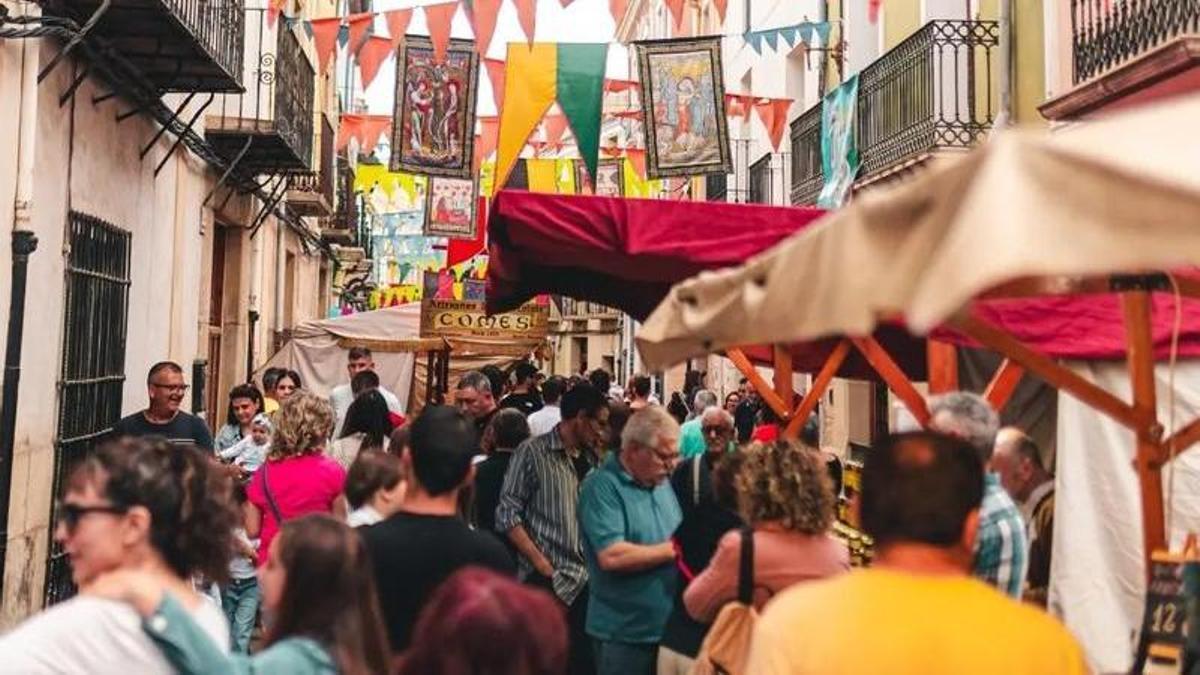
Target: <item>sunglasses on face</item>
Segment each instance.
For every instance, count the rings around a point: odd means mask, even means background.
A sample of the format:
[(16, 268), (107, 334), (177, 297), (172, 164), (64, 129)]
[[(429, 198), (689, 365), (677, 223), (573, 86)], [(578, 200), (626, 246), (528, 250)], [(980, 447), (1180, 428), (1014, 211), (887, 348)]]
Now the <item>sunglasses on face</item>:
[(58, 519), (68, 531), (73, 533), (83, 518), (89, 514), (98, 513), (117, 515), (122, 515), (128, 512), (128, 508), (111, 505), (96, 505), (88, 506), (66, 503), (60, 503), (57, 509)]
[(730, 427), (723, 425), (708, 425), (701, 428), (705, 435), (723, 435), (732, 433), (732, 429)]

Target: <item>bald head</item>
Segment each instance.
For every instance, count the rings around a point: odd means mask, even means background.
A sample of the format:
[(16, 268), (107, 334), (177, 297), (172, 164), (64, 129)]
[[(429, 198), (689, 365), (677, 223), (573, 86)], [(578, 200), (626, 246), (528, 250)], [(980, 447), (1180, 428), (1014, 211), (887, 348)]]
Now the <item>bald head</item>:
[(720, 455), (727, 452), (735, 434), (734, 419), (732, 415), (722, 408), (713, 405), (704, 409), (700, 421), (706, 447), (708, 453)]
[(998, 474), (1005, 490), (1017, 501), (1025, 501), (1037, 486), (1052, 478), (1044, 468), (1039, 447), (1026, 433), (1016, 427), (1005, 427), (997, 432), (995, 446), (989, 468)]

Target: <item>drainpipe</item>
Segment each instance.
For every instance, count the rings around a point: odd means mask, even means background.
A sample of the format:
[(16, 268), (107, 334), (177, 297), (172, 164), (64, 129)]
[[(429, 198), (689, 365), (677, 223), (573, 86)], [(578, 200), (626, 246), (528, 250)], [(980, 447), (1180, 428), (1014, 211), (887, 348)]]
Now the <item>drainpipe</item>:
[(998, 21), (999, 33), (998, 56), (1001, 65), (998, 70), (999, 84), (999, 107), (994, 124), (994, 128), (1003, 128), (1011, 125), (1013, 121), (1012, 104), (1012, 90), (1014, 78), (1015, 64), (1013, 44), (1012, 18), (1014, 11), (1014, 5), (1013, 0), (1000, 0)]
[[(37, 239), (31, 228), (31, 217), (34, 187), (34, 147), (36, 138), (38, 53), (40, 40), (23, 40), (21, 50), (21, 84), (17, 147), (17, 177), (14, 198), (14, 218), (12, 230), (12, 259), (10, 301), (7, 330), (3, 388), (0, 394), (0, 586), (2, 586), (7, 549), (9, 506), (13, 473), (16, 416), (18, 405), (27, 275), (29, 255), (36, 249)], [(22, 4), (25, 16), (32, 13), (30, 5)]]
[(276, 262), (275, 273), (276, 273), (273, 326), (276, 336), (284, 330), (284, 308), (286, 276), (286, 248), (285, 225), (276, 219), (277, 234), (276, 245)]

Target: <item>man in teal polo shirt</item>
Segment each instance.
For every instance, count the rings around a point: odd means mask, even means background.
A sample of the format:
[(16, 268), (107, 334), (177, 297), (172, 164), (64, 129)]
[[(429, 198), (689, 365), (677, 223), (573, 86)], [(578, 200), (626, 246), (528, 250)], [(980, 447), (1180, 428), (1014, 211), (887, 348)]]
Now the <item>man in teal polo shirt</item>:
[(671, 537), (682, 520), (681, 510), (668, 479), (679, 457), (679, 424), (659, 406), (650, 406), (631, 416), (622, 432), (620, 453), (614, 453), (583, 481), (577, 515), (584, 535), (584, 551), (591, 581), (586, 630), (596, 640), (597, 675), (654, 675), (657, 647), (671, 610), (677, 580)]

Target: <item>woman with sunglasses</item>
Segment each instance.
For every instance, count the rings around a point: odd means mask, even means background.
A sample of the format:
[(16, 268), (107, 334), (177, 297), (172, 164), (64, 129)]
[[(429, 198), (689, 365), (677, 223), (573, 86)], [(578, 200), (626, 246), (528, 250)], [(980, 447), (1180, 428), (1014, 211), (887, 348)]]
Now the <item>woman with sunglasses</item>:
[[(230, 483), (212, 459), (193, 446), (174, 446), (162, 437), (146, 437), (109, 443), (82, 461), (69, 475), (58, 513), (55, 538), (71, 561), (73, 583), (86, 590), (100, 575), (120, 570), (135, 570), (171, 591), (183, 610), (220, 650), (228, 650), (229, 631), (220, 608), (194, 591), (191, 579), (195, 574), (219, 581), (226, 578), (237, 512), (230, 495)], [(127, 605), (84, 594), (63, 602), (35, 616), (0, 638), (0, 670), (17, 673), (164, 674), (176, 672), (141, 628), (141, 618)]]

